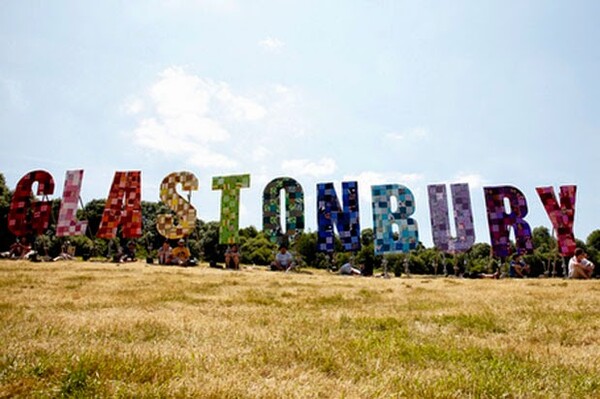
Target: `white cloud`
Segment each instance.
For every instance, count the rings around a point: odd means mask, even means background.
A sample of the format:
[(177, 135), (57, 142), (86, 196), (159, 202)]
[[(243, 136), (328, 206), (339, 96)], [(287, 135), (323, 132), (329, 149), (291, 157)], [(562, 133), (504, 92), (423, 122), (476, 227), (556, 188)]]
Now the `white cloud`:
[(470, 189), (481, 188), (486, 184), (486, 180), (481, 175), (474, 173), (459, 173), (453, 180), (459, 183), (468, 183)]
[(239, 120), (243, 119), (253, 121), (261, 119), (267, 114), (266, 109), (256, 102), (248, 98), (234, 95), (227, 84), (221, 83), (219, 89), (215, 94), (215, 98), (218, 99), (225, 108), (229, 115), (232, 115)]
[[(245, 123), (259, 121), (267, 115), (266, 108), (251, 98), (234, 93), (227, 83), (214, 81), (190, 74), (180, 67), (169, 67), (161, 73), (158, 80), (149, 89), (144, 99), (135, 97), (126, 101), (122, 108), (127, 114), (137, 116), (138, 122), (131, 135), (135, 143), (140, 147), (185, 160), (199, 167), (231, 167), (238, 164), (232, 157), (220, 152), (223, 145), (231, 139), (232, 134), (228, 126), (234, 123)], [(212, 148), (217, 144), (220, 148)]]
[(270, 86), (263, 96), (265, 103), (269, 104), (269, 115), (267, 123), (266, 130), (271, 136), (271, 141), (280, 140), (284, 132), (286, 137), (296, 138), (301, 138), (310, 134), (313, 130), (310, 125), (310, 119), (305, 116), (306, 113), (312, 113), (315, 111), (303, 109), (306, 105), (300, 89), (279, 84)]
[(413, 173), (404, 174), (400, 173), (382, 173), (370, 171), (366, 171), (356, 175), (346, 175), (343, 177), (343, 181), (357, 181), (360, 187), (367, 187), (370, 191), (370, 187), (374, 185), (389, 184), (399, 184), (407, 186), (417, 183), (422, 182), (424, 178), (423, 174)]
[(386, 139), (394, 141), (398, 141), (409, 140), (417, 141), (425, 139), (429, 137), (430, 133), (428, 129), (423, 127), (415, 127), (399, 132), (390, 132), (385, 135)]
[[(244, 92), (226, 82), (212, 80), (189, 72), (183, 67), (175, 66), (164, 69), (142, 94), (129, 96), (121, 106), (122, 113), (134, 118), (135, 125), (127, 134), (137, 148), (151, 151), (170, 159), (186, 162), (199, 167), (206, 168), (259, 170), (270, 163), (274, 153), (278, 160), (288, 159), (287, 155), (294, 147), (292, 141), (305, 136), (309, 132), (303, 97), (298, 89), (276, 84), (256, 88)], [(322, 175), (336, 169), (333, 161), (322, 160), (312, 166), (308, 160), (297, 169), (305, 170), (308, 175)], [(287, 169), (292, 170), (297, 166), (292, 163)]]
[(324, 158), (317, 161), (312, 161), (305, 159), (301, 159), (284, 161), (281, 167), (284, 172), (290, 174), (290, 175), (320, 177), (330, 175), (335, 172), (337, 166), (334, 160), (330, 158)]
[(258, 146), (252, 150), (252, 154), (251, 156), (253, 161), (256, 162), (260, 162), (265, 160), (271, 155), (271, 151), (267, 148), (263, 146)]
[(134, 115), (138, 114), (144, 110), (144, 105), (143, 101), (139, 98), (133, 98), (127, 99), (121, 108), (124, 113), (130, 115)]
[(276, 38), (270, 37), (268, 37), (258, 42), (259, 46), (266, 50), (273, 51), (280, 50), (284, 45), (284, 43), (280, 40)]

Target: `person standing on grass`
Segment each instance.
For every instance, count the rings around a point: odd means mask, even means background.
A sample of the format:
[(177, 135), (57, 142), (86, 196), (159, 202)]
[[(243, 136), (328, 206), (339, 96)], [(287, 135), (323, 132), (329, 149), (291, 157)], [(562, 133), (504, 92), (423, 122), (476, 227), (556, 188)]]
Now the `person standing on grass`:
[(587, 254), (580, 247), (575, 250), (574, 256), (570, 260), (568, 266), (568, 277), (575, 279), (591, 279), (594, 269), (594, 264), (587, 259)]

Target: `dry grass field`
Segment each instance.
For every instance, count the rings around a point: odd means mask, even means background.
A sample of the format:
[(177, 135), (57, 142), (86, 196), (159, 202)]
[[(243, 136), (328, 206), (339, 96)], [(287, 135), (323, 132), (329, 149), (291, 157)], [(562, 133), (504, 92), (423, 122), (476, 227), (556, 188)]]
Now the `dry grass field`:
[(471, 280), (421, 277), (388, 279), (343, 277), (320, 271), (288, 274), (268, 272), (260, 267), (234, 272), (216, 270), (203, 266), (188, 268), (150, 266), (140, 263), (123, 265), (75, 262), (38, 263), (0, 261), (0, 397), (129, 397), (278, 398), (507, 397), (600, 397), (600, 282), (553, 279), (499, 280)]

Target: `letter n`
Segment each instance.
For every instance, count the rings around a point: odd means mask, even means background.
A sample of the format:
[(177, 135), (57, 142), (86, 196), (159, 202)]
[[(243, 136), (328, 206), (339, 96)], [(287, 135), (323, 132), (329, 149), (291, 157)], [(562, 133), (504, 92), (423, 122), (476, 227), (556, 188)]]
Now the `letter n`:
[(317, 185), (318, 238), (318, 250), (322, 252), (334, 252), (334, 236), (333, 225), (337, 228), (344, 251), (357, 251), (361, 248), (360, 233), (359, 211), (358, 182), (342, 182), (343, 196), (343, 209), (341, 208), (333, 183), (321, 183)]

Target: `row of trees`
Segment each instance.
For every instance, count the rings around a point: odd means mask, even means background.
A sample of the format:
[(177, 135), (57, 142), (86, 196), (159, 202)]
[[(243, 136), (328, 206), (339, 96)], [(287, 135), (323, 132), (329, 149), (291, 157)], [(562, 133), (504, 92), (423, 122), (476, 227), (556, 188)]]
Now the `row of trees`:
[[(430, 274), (492, 273), (499, 268), (505, 268), (507, 264), (490, 257), (490, 244), (476, 243), (467, 253), (453, 255), (443, 254), (435, 248), (426, 248), (421, 244), (409, 254), (385, 255), (385, 266), (389, 272), (399, 275), (403, 273)], [(43, 256), (54, 257), (60, 252), (62, 244), (67, 240), (76, 248), (76, 255), (84, 257), (110, 257), (126, 244), (126, 240), (118, 239), (108, 240), (95, 238), (105, 205), (105, 199), (96, 199), (89, 202), (78, 212), (78, 218), (88, 220), (87, 235), (64, 238), (55, 237), (55, 227), (61, 200), (52, 200), (52, 213), (49, 229), (45, 234), (35, 237), (29, 237), (35, 248)], [(317, 268), (329, 268), (336, 269), (350, 259), (357, 265), (363, 265), (368, 274), (384, 268), (384, 257), (374, 255), (373, 230), (368, 228), (361, 232), (362, 249), (356, 253), (344, 253), (340, 242), (336, 240), (336, 253), (332, 256), (317, 252), (317, 232), (302, 233), (295, 237), (290, 249), (300, 264)], [(530, 264), (533, 274), (563, 275), (563, 262), (569, 261), (559, 257), (556, 241), (545, 227), (533, 228), (534, 253), (525, 257), (525, 261)], [(197, 219), (195, 231), (186, 239), (193, 256), (203, 261), (223, 262), (225, 246), (219, 244), (219, 222), (205, 222)], [(240, 230), (241, 261), (245, 264), (266, 265), (273, 260), (278, 247), (269, 240), (264, 233), (251, 226)], [(162, 203), (142, 201), (143, 235), (135, 240), (139, 257), (153, 257), (165, 239), (156, 230), (157, 216), (162, 213), (169, 213), (169, 209)], [(0, 250), (5, 250), (15, 239), (7, 229), (7, 217), (12, 193), (5, 184), (4, 176), (0, 173)], [(586, 242), (577, 239), (578, 246), (584, 248), (595, 265), (600, 263), (600, 229), (588, 235)]]

